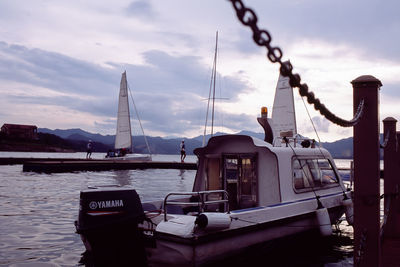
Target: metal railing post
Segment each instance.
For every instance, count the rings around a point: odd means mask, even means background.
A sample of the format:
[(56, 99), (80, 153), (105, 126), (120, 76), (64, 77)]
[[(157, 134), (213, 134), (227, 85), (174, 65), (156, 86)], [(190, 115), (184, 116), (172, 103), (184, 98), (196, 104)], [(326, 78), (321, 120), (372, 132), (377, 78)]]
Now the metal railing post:
[(379, 80), (374, 77), (369, 75), (359, 77), (351, 82), (353, 86), (353, 99), (354, 115), (361, 100), (365, 100), (365, 105), (364, 112), (361, 119), (353, 128), (354, 140), (353, 139), (354, 153), (354, 240), (354, 266), (366, 267), (367, 266), (375, 267), (380, 266), (380, 242), (379, 238), (380, 232), (380, 162), (379, 121), (379, 89), (382, 84)]

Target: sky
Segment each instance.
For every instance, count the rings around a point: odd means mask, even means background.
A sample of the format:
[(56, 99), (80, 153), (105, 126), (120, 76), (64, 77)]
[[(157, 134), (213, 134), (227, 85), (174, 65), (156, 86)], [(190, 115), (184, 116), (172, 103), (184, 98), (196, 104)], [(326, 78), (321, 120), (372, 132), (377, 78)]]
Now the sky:
[[(115, 134), (118, 97), (121, 74), (126, 70), (128, 82), (145, 134), (150, 136), (173, 137), (195, 137), (204, 133), (215, 46), (215, 37), (218, 30), (218, 46), (214, 132), (236, 133), (242, 130), (263, 132), (256, 119), (263, 105), (272, 109), (275, 89), (279, 74), (279, 66), (268, 61), (265, 48), (259, 47), (253, 42), (251, 31), (239, 22), (230, 2), (225, 0), (115, 0), (111, 2), (103, 0), (66, 1), (56, 0), (1, 0), (0, 5), (0, 118), (0, 123), (32, 124), (40, 128), (61, 129), (79, 128), (92, 133)], [(258, 26), (271, 32), (273, 46), (279, 46), (283, 52), (283, 60), (290, 60), (296, 72), (327, 108), (340, 117), (351, 120), (353, 114), (351, 81), (362, 75), (372, 75), (382, 82), (380, 93), (380, 120), (390, 116), (400, 120), (400, 28), (400, 1), (356, 0), (352, 1), (300, 0), (283, 1), (261, 0), (243, 0), (244, 4), (253, 9), (258, 17)], [(342, 128), (326, 120), (307, 103), (307, 110), (296, 89), (294, 89), (298, 133), (311, 138), (317, 138), (310, 117), (322, 142), (329, 142), (352, 136), (352, 128)], [(133, 135), (142, 134), (135, 112), (131, 107)]]

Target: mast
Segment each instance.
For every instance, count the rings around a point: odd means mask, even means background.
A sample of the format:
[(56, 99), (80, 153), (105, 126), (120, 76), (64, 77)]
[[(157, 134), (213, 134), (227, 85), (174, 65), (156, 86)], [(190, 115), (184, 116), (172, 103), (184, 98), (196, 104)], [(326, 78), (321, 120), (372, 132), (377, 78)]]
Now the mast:
[[(218, 30), (216, 33), (216, 40), (215, 51), (214, 56), (212, 73), (211, 77), (209, 94), (207, 107), (205, 124), (203, 137), (203, 141), (202, 146), (205, 146), (206, 130), (207, 128), (208, 116), (210, 101), (211, 99), (213, 100), (212, 105), (212, 116), (211, 135), (212, 138), (213, 134), (214, 116), (215, 98), (215, 94), (216, 74), (217, 55), (218, 43)], [(211, 98), (211, 91), (213, 91), (213, 97)]]
[(211, 134), (211, 138), (213, 135), (213, 131), (214, 119), (214, 115), (215, 97), (215, 91), (216, 75), (216, 71), (217, 57), (218, 39), (218, 30), (216, 33), (216, 43), (215, 50), (214, 61), (213, 78), (213, 92), (212, 113), (212, 117)]

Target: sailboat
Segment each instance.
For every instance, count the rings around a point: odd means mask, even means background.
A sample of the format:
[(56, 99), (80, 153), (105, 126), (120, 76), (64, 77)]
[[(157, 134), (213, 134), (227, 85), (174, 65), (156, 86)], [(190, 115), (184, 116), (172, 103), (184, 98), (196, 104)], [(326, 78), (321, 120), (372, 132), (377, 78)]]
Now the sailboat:
[(300, 234), (316, 233), (322, 236), (332, 235), (332, 225), (338, 223), (344, 215), (350, 226), (353, 222), (351, 191), (346, 188), (333, 159), (328, 150), (321, 147), (301, 146), (295, 145), (296, 131), (293, 94), (284, 97), (286, 78), (279, 77), (273, 111), (273, 119), (268, 117), (267, 108), (261, 107), (261, 116), (258, 120), (266, 132), (264, 140), (245, 135), (224, 135), (211, 137), (205, 146), (193, 150), (198, 158), (198, 166), (192, 192), (172, 192), (158, 200), (142, 203), (134, 188), (96, 187), (81, 191), (80, 209), (76, 227), (87, 249), (95, 258), (115, 253), (115, 258), (121, 257), (121, 251), (127, 251), (126, 259), (134, 265), (145, 262), (152, 266), (200, 266), (216, 260), (223, 259), (257, 245)]
[[(132, 142), (131, 125), (129, 102), (128, 85), (125, 70), (122, 74), (120, 85), (119, 100), (118, 104), (117, 123), (115, 142), (114, 147), (117, 152), (109, 151), (106, 156), (106, 158), (114, 159), (118, 159), (139, 160), (148, 161), (152, 159), (148, 143), (141, 124), (135, 105), (134, 106), (140, 125), (142, 129), (144, 138), (150, 155), (145, 156), (136, 154), (132, 154), (133, 150)], [(134, 103), (132, 97), (132, 101), (134, 105)]]

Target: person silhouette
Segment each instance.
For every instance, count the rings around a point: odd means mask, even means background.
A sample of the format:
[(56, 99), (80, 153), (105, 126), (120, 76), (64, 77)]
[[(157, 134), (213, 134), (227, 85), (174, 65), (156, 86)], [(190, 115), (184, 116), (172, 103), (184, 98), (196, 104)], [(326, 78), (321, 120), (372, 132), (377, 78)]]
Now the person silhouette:
[(92, 150), (92, 142), (90, 139), (87, 145), (87, 150), (86, 159), (90, 159), (91, 158)]
[(181, 161), (182, 162), (184, 162), (186, 156), (185, 145), (184, 141), (183, 139), (180, 145)]

